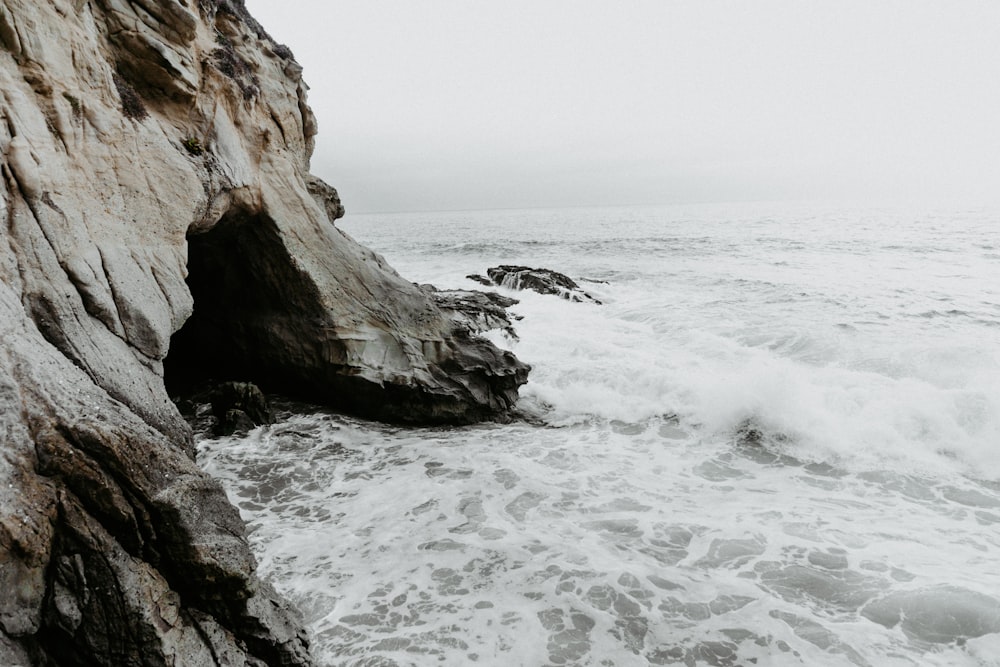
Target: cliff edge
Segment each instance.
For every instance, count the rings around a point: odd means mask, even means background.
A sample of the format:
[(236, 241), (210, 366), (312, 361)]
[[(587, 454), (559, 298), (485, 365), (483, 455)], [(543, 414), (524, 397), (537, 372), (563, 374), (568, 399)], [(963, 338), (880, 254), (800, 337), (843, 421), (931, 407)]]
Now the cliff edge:
[(0, 5), (0, 194), (0, 563), (0, 665), (309, 665), (308, 644), (295, 613), (257, 576), (242, 522), (222, 490), (192, 460), (190, 429), (168, 396), (167, 385), (182, 389), (208, 378), (245, 380), (363, 415), (399, 421), (456, 423), (506, 416), (529, 370), (513, 356), (470, 334), (420, 290), (336, 228), (333, 221), (344, 213), (334, 189), (307, 173), (316, 128), (299, 67), (286, 47), (275, 43), (237, 0), (1, 0)]

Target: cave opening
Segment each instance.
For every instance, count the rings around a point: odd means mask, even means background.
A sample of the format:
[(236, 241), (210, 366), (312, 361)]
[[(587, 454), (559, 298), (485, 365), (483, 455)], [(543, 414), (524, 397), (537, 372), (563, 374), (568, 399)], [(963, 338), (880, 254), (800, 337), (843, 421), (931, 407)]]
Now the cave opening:
[(318, 305), (314, 286), (295, 266), (272, 219), (262, 215), (233, 210), (207, 231), (195, 231), (188, 234), (188, 275), (186, 280), (194, 301), (193, 315), (172, 337), (168, 354), (164, 361), (164, 379), (168, 393), (173, 396), (193, 393), (212, 383), (231, 381), (249, 381), (267, 389), (280, 391), (292, 385), (295, 379), (286, 376), (286, 364), (281, 363), (281, 357), (303, 343), (298, 330)]
[[(407, 423), (467, 423), (491, 416), (489, 409), (466, 401), (461, 385), (447, 376), (453, 371), (468, 372), (451, 359), (433, 370), (442, 388), (434, 392), (417, 382), (384, 382), (376, 375), (367, 375), (351, 355), (356, 353), (339, 336), (333, 317), (315, 282), (290, 253), (278, 225), (268, 216), (234, 209), (208, 230), (197, 229), (188, 232), (188, 284), (194, 303), (192, 315), (172, 337), (163, 366), (167, 393), (176, 399), (194, 399), (195, 403), (216, 392), (224, 382), (251, 382), (264, 392), (326, 406), (365, 418)], [(363, 349), (368, 340), (360, 336), (350, 340)], [(490, 386), (479, 390), (488, 395)]]

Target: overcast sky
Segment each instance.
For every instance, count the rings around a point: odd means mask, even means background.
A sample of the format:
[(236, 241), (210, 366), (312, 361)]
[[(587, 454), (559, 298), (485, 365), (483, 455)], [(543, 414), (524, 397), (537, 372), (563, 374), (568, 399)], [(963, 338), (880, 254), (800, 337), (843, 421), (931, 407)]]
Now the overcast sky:
[(1000, 200), (1000, 0), (529, 0), (246, 0), (249, 9), (277, 40), (290, 46), (303, 66), (320, 129), (312, 170), (339, 189), (349, 212), (790, 199), (943, 199), (975, 204)]

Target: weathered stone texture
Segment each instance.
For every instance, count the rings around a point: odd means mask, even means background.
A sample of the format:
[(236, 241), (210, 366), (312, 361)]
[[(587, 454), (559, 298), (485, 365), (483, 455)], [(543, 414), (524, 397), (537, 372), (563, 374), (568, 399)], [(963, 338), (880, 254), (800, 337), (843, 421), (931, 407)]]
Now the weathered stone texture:
[(309, 664), (308, 645), (294, 613), (257, 577), (240, 518), (223, 491), (192, 462), (191, 433), (164, 388), (165, 371), (180, 384), (207, 378), (249, 380), (373, 416), (410, 421), (467, 421), (506, 415), (528, 368), (467, 331), (425, 294), (333, 226), (343, 209), (335, 190), (307, 173), (316, 131), (299, 65), (247, 13), (240, 0), (1, 0), (0, 7), (0, 516), (0, 664), (120, 665)]

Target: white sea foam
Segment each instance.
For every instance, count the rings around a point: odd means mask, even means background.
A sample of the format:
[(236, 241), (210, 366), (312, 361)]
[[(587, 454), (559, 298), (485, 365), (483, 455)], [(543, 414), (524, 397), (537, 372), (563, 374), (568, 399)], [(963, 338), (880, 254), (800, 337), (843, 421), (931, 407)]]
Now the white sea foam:
[(621, 303), (612, 287), (597, 293), (609, 303), (605, 307), (555, 302), (540, 295), (518, 295), (523, 302), (514, 310), (525, 317), (518, 327), (522, 341), (507, 345), (537, 369), (523, 394), (553, 407), (548, 419), (555, 423), (573, 423), (592, 417), (636, 421), (674, 412), (713, 435), (726, 434), (751, 419), (760, 427), (787, 438), (784, 446), (805, 458), (829, 461), (853, 470), (873, 468), (929, 472), (940, 468), (998, 479), (1000, 471), (1000, 346), (923, 347), (911, 343), (880, 351), (834, 329), (824, 337), (801, 334), (762, 340), (752, 346), (728, 333), (660, 326), (652, 322), (616, 317)]
[(602, 281), (583, 283), (604, 305), (583, 304), (517, 291), (519, 343), (493, 336), (534, 367), (521, 404), (545, 423), (412, 430), (382, 427), (325, 413), (293, 414), (247, 438), (200, 442), (200, 461), (221, 479), (250, 522), (262, 571), (303, 608), (323, 665), (540, 664), (992, 665), (1000, 648), (1000, 570), (1000, 304), (993, 216), (979, 212), (920, 218), (884, 212), (742, 207), (518, 212), (375, 217), (348, 222), (349, 231), (380, 251), (408, 278), (445, 287), (477, 287), (463, 276), (514, 261)]

